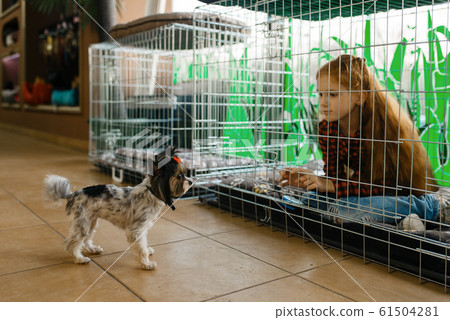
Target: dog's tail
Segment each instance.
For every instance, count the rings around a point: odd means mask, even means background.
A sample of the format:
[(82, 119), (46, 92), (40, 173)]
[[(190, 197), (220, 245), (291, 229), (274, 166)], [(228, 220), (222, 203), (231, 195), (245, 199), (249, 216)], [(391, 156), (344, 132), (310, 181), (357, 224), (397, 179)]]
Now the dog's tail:
[(67, 199), (72, 193), (70, 184), (67, 178), (55, 175), (47, 175), (44, 180), (44, 195), (46, 199), (52, 201), (56, 201), (62, 199)]

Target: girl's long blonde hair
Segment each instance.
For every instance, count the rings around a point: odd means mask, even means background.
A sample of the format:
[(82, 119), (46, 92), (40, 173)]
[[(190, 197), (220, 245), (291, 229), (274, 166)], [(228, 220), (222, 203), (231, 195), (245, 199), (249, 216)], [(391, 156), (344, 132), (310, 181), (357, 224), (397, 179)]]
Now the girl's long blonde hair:
[(398, 103), (377, 80), (366, 64), (364, 59), (349, 55), (342, 55), (323, 66), (319, 70), (317, 76), (329, 76), (340, 83), (344, 90), (350, 89), (350, 93), (366, 92), (365, 100), (361, 107), (361, 135), (363, 151), (361, 165), (361, 181), (378, 185), (387, 185), (393, 187), (397, 186), (402, 189), (398, 194), (407, 194), (411, 193), (417, 196), (424, 194), (426, 190), (431, 191), (436, 191), (437, 187), (434, 183), (434, 174), (426, 151), (420, 139), (418, 132), (409, 116)]

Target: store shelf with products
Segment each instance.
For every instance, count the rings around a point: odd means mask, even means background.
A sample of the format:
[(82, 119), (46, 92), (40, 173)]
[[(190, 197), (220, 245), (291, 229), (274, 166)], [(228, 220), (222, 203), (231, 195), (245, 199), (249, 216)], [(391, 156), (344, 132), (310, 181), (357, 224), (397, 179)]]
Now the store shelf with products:
[(2, 75), (1, 79), (2, 81), (2, 91), (1, 98), (3, 107), (9, 107), (20, 108), (20, 83), (19, 79), (20, 77), (19, 73), (20, 57), (20, 53), (15, 53), (10, 55), (6, 56), (1, 59)]
[(68, 106), (60, 105), (62, 106), (52, 105), (31, 105), (25, 104), (23, 108), (27, 111), (32, 111), (54, 113), (62, 113), (73, 114), (77, 114), (81, 113), (81, 107), (79, 106)]
[(21, 0), (1, 0), (1, 5), (0, 9), (1, 15), (6, 15), (11, 12), (18, 8), (20, 5)]
[(63, 17), (60, 13), (50, 14), (43, 14), (23, 0), (13, 1), (2, 0), (0, 11), (0, 31), (2, 35), (0, 46), (0, 56), (2, 64), (0, 79), (0, 84), (2, 88), (1, 104), (2, 108), (62, 113), (81, 113), (79, 100), (80, 92), (80, 71), (79, 62), (80, 50), (79, 45), (80, 41), (79, 22), (77, 11)]
[(0, 10), (0, 33), (1, 37), (0, 44), (0, 50), (1, 68), (0, 74), (1, 92), (0, 99), (2, 108), (17, 109), (21, 108), (20, 85), (22, 80), (21, 70), (22, 50), (20, 26), (22, 25), (21, 1), (12, 1), (2, 0)]
[(14, 13), (11, 16), (4, 19), (5, 21), (2, 26), (1, 33), (2, 31), (2, 43), (1, 43), (3, 50), (10, 51), (17, 51), (19, 44), (19, 17), (15, 16)]
[[(32, 8), (27, 8), (27, 26), (32, 25), (33, 27), (27, 27), (26, 50), (28, 54), (25, 57), (25, 77), (23, 87), (23, 104), (37, 106), (50, 105), (52, 110), (59, 110), (53, 106), (66, 106), (75, 108), (79, 106), (79, 78), (80, 74), (79, 63), (79, 19), (76, 12), (64, 18), (58, 14), (45, 16)], [(34, 110), (45, 110), (35, 106)]]

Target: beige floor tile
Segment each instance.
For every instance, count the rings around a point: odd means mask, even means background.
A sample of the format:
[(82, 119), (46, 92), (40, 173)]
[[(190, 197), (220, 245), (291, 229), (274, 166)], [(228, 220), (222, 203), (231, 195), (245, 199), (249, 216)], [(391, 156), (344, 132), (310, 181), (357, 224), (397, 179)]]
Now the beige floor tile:
[[(201, 301), (206, 300), (251, 286), (286, 276), (286, 273), (257, 260), (235, 251), (206, 238), (199, 238), (155, 247), (156, 252), (152, 259), (158, 263), (157, 269), (152, 271), (140, 270), (133, 256), (127, 253), (110, 269), (110, 273), (119, 280), (126, 284), (135, 293), (147, 301)], [(104, 268), (108, 268), (120, 255), (110, 255), (95, 259)]]
[[(57, 202), (46, 201), (44, 198), (43, 190), (43, 181), (46, 175), (40, 174), (39, 181), (28, 184), (26, 188), (21, 187), (22, 183), (11, 185), (7, 184), (2, 186), (12, 194), (29, 209), (48, 223), (57, 223), (67, 221), (65, 210), (66, 201), (62, 200)], [(70, 175), (66, 175), (71, 181), (72, 191), (77, 190), (89, 185), (102, 184), (107, 184), (112, 183), (111, 178), (98, 172), (91, 172), (88, 170), (84, 169), (84, 173), (79, 175), (75, 178)]]
[[(25, 204), (25, 205), (30, 202), (40, 201), (41, 203), (43, 200), (43, 182), (42, 184), (43, 179), (39, 178), (39, 183), (35, 182), (27, 184), (27, 181), (21, 181), (17, 183), (10, 182), (2, 183), (2, 187), (15, 197), (17, 200)], [(24, 188), (24, 184), (26, 187)]]
[(5, 229), (13, 228), (17, 228), (42, 224), (44, 223), (39, 219), (31, 212), (15, 199), (12, 197), (2, 189), (0, 187), (0, 230)]
[(299, 237), (287, 237), (285, 233), (281, 232), (273, 232), (267, 227), (255, 227), (253, 228), (245, 229), (211, 236), (211, 238), (257, 258), (272, 264), (292, 273), (296, 273), (323, 265), (333, 263), (333, 259), (338, 260), (344, 259), (339, 251), (329, 248), (324, 250), (316, 244), (311, 242), (305, 243), (303, 239)]
[(196, 238), (201, 236), (201, 235), (175, 223), (171, 221), (164, 218), (160, 218), (149, 231), (148, 236), (148, 241), (150, 245), (158, 245), (178, 241)]
[[(174, 223), (163, 218), (160, 218), (148, 232), (148, 241), (149, 245), (153, 246), (199, 237), (200, 235)], [(94, 243), (101, 246), (104, 250), (103, 255), (112, 253), (121, 252), (129, 248), (129, 244), (126, 239), (125, 231), (104, 220), (100, 220), (94, 239)], [(51, 226), (65, 237), (68, 232), (68, 223), (58, 223)]]
[[(140, 301), (140, 299), (133, 294), (127, 289), (107, 274), (101, 276), (104, 271), (92, 263), (85, 265), (77, 265), (69, 263), (43, 268), (23, 272), (0, 276), (0, 301), (6, 302), (21, 301), (25, 302), (42, 301), (48, 302), (61, 301), (73, 302), (81, 296), (80, 301)], [(99, 278), (99, 279), (94, 285), (93, 283)], [(86, 290), (92, 285), (92, 286), (87, 292)]]
[(63, 239), (54, 231), (44, 224), (40, 226), (28, 227), (16, 229), (0, 230), (0, 241), (1, 245), (0, 254), (0, 274), (4, 274), (26, 270), (34, 268), (59, 264), (63, 262), (71, 261), (71, 257), (64, 251), (63, 244)]
[(418, 278), (399, 271), (391, 273), (387, 272), (387, 267), (374, 263), (365, 264), (362, 259), (353, 256), (353, 258), (340, 262), (342, 269), (336, 264), (326, 266), (299, 274), (300, 276), (353, 299), (357, 301), (376, 301), (380, 302), (387, 301), (418, 301), (422, 302), (431, 301), (449, 301), (449, 295), (445, 294), (442, 286), (430, 283), (423, 285), (420, 284)]
[(346, 302), (351, 301), (349, 299), (317, 285), (295, 276), (292, 276), (277, 280), (227, 295), (210, 300), (220, 302), (226, 301), (235, 302)]
[(65, 213), (65, 206), (66, 202), (65, 200), (58, 202), (47, 202), (42, 199), (36, 200), (27, 200), (23, 201), (24, 205), (47, 223), (50, 224), (65, 222), (67, 221), (67, 217)]
[(210, 235), (223, 232), (227, 232), (235, 230), (254, 226), (254, 222), (243, 220), (243, 217), (232, 215), (229, 213), (219, 209), (199, 204), (197, 199), (190, 199), (188, 200), (178, 200), (175, 205), (177, 209), (176, 210), (165, 215), (166, 219), (174, 221), (194, 231), (204, 235)]

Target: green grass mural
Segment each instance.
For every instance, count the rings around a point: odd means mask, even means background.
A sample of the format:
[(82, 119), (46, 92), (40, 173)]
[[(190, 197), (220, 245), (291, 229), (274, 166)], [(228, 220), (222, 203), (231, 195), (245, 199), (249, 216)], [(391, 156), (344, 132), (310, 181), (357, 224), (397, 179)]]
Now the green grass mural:
[(255, 144), (252, 126), (249, 125), (251, 119), (254, 119), (254, 107), (255, 101), (252, 94), (254, 92), (254, 75), (248, 68), (247, 48), (245, 48), (242, 58), (237, 61), (230, 55), (231, 62), (229, 71), (230, 73), (229, 78), (231, 79), (229, 104), (226, 112), (225, 121), (227, 122), (223, 131), (223, 136), (227, 138), (226, 145), (232, 152), (225, 152), (226, 154), (247, 157), (254, 157), (253, 148)]
[(433, 27), (432, 19), (430, 13), (428, 13), (428, 55), (421, 51), (418, 56), (423, 60), (423, 72), (425, 100), (422, 106), (419, 99), (417, 107), (421, 110), (425, 109), (425, 117), (426, 121), (421, 133), (421, 137), (429, 154), (434, 170), (436, 178), (445, 186), (450, 187), (450, 130), (449, 126), (450, 110), (449, 98), (450, 82), (448, 79), (450, 75), (450, 67), (449, 54), (444, 56), (439, 38), (440, 34), (448, 41), (450, 41), (450, 35), (448, 29), (444, 26)]

